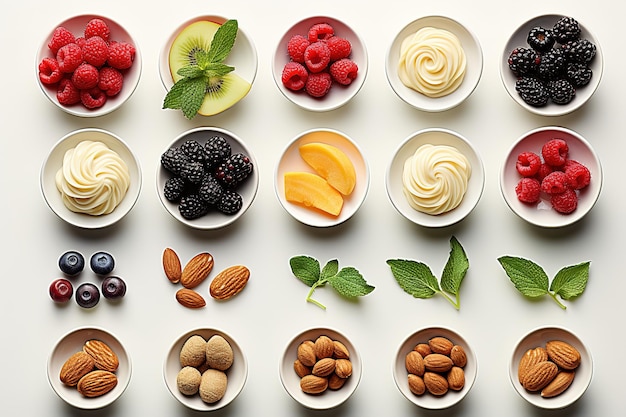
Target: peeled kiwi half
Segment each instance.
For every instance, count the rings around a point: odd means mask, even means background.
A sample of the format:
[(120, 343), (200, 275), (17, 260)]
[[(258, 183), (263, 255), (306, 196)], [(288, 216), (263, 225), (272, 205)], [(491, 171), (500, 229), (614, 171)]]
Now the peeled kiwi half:
[[(175, 83), (182, 77), (176, 73), (180, 68), (195, 63), (195, 55), (199, 50), (208, 51), (214, 36), (221, 24), (209, 21), (197, 21), (184, 28), (174, 40), (170, 49), (169, 58), (170, 73)], [(212, 77), (208, 83), (204, 100), (197, 114), (208, 116), (219, 113), (233, 106), (249, 92), (251, 84), (235, 73), (235, 71), (220, 77)]]

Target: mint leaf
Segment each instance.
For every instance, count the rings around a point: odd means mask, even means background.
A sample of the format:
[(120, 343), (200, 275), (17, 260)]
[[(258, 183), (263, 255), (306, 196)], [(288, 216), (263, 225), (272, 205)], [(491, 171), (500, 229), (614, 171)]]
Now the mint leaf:
[(177, 72), (178, 75), (180, 75), (185, 78), (194, 78), (201, 77), (204, 75), (204, 71), (200, 66), (196, 65), (189, 65), (179, 69)]
[(404, 291), (416, 298), (430, 298), (440, 291), (439, 285), (437, 279), (432, 273), (431, 269), (423, 263), (411, 260), (395, 259), (390, 259), (385, 262), (390, 266), (393, 276)]
[(230, 53), (235, 42), (238, 30), (238, 24), (237, 20), (229, 20), (220, 26), (215, 34), (208, 52), (208, 58), (210, 62), (222, 62)]
[(290, 259), (289, 263), (293, 274), (308, 286), (311, 287), (320, 279), (320, 263), (315, 259), (308, 256), (297, 256)]
[(450, 241), (450, 246), (451, 248), (448, 260), (443, 270), (441, 280), (441, 286), (443, 290), (457, 297), (457, 305), (459, 302), (459, 293), (462, 282), (469, 268), (469, 261), (463, 248), (455, 237), (453, 236)]
[(332, 260), (328, 262), (327, 263), (322, 270), (320, 277), (321, 279), (326, 280), (333, 276), (337, 274), (339, 270), (338, 261), (336, 260)]
[(235, 70), (234, 66), (230, 66), (220, 63), (210, 63), (206, 65), (204, 73), (207, 77), (221, 77)]
[(374, 290), (374, 287), (368, 284), (359, 272), (354, 267), (345, 267), (335, 275), (328, 278), (328, 281), (333, 288), (341, 295), (349, 298), (353, 298), (366, 295), (370, 293)]
[(588, 281), (590, 262), (584, 262), (582, 263), (562, 268), (555, 276), (550, 286), (550, 290), (557, 294), (562, 298), (566, 300), (579, 296), (584, 292)]
[(533, 298), (548, 294), (549, 279), (542, 267), (530, 260), (522, 258), (509, 256), (498, 257), (498, 260), (508, 276), (517, 289), (525, 296)]
[(203, 102), (206, 91), (206, 80), (203, 78), (186, 78), (180, 81), (188, 80), (184, 84), (183, 92), (181, 97), (182, 101), (181, 110), (187, 119), (192, 119), (198, 112)]

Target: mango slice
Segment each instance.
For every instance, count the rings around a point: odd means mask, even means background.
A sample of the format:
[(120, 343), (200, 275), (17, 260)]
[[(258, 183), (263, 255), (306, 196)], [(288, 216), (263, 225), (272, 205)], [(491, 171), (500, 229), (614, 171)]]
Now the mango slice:
[(348, 156), (340, 149), (332, 145), (320, 142), (312, 142), (300, 146), (299, 149), (300, 154), (304, 161), (314, 169), (316, 173), (326, 180), (329, 184), (342, 194), (347, 195), (351, 194), (356, 184), (356, 173), (354, 165)]
[(300, 204), (308, 208), (314, 208), (334, 216), (338, 216), (343, 208), (343, 196), (323, 178), (321, 176), (308, 172), (288, 172), (284, 174), (284, 187), (285, 197), (288, 202)]

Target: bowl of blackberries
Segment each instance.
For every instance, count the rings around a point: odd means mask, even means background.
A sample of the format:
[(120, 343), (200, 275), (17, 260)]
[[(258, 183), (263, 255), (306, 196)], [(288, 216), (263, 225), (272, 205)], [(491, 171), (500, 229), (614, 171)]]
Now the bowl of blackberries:
[(590, 30), (574, 17), (550, 14), (533, 18), (518, 27), (505, 45), (501, 62), (500, 73), (503, 84), (508, 93), (520, 106), (533, 113), (545, 116), (560, 116), (577, 110), (589, 100), (598, 88), (603, 74), (603, 55), (598, 39)]
[(163, 206), (172, 216), (184, 224), (195, 229), (210, 230), (222, 228), (233, 223), (243, 215), (254, 201), (258, 188), (259, 178), (256, 160), (249, 147), (234, 133), (217, 127), (198, 127), (180, 134), (161, 155), (157, 175), (157, 191)]

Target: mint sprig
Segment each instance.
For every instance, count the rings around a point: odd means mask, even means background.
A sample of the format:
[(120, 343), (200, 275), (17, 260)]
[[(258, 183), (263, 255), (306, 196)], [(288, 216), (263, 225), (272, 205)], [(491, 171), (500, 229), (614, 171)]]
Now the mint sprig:
[(208, 87), (212, 78), (221, 77), (235, 70), (235, 68), (223, 63), (233, 48), (238, 30), (238, 21), (232, 19), (227, 21), (218, 28), (212, 40), (209, 51), (199, 51), (194, 54), (196, 63), (182, 67), (176, 73), (183, 77), (177, 81), (167, 93), (163, 103), (163, 109), (180, 109), (187, 119), (191, 119), (198, 113), (203, 101)]
[(531, 260), (519, 257), (507, 256), (503, 256), (497, 259), (511, 281), (520, 293), (529, 298), (535, 298), (543, 296), (547, 294), (563, 309), (568, 308), (558, 299), (570, 300), (581, 295), (584, 291), (588, 282), (590, 263), (589, 261), (565, 267), (558, 271), (551, 283), (547, 274), (542, 267)]
[(291, 257), (289, 261), (292, 272), (294, 276), (311, 288), (306, 297), (306, 301), (314, 304), (323, 309), (327, 309), (324, 305), (312, 298), (314, 292), (317, 288), (322, 287), (328, 284), (333, 288), (341, 295), (347, 298), (354, 298), (366, 295), (372, 292), (376, 287), (369, 285), (356, 268), (352, 267), (345, 267), (339, 270), (339, 264), (336, 259), (327, 262), (322, 269), (318, 260), (312, 257), (304, 255)]
[(463, 247), (453, 235), (450, 240), (450, 250), (448, 259), (442, 273), (440, 283), (436, 278), (429, 266), (422, 262), (412, 260), (400, 259), (390, 259), (385, 262), (390, 266), (393, 275), (397, 282), (404, 291), (416, 298), (425, 299), (433, 297), (438, 294), (442, 295), (446, 300), (458, 310), (460, 309), (460, 287), (469, 268), (469, 262)]

